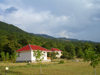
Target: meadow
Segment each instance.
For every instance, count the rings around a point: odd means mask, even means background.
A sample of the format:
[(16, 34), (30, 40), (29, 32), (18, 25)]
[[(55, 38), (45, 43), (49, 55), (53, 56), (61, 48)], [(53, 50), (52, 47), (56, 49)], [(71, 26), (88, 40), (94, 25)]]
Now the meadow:
[[(42, 69), (42, 70), (41, 74), (40, 73), (40, 67), (39, 63), (29, 63), (31, 64), (27, 63), (9, 63), (5, 62), (7, 63), (1, 62), (0, 63), (0, 75), (5, 75), (5, 67), (8, 66), (9, 68), (9, 70), (8, 70), (6, 75), (88, 75), (94, 75), (94, 71), (93, 69), (89, 64), (89, 63), (81, 61), (82, 62), (78, 62), (70, 60), (71, 61), (67, 60), (64, 64), (60, 64), (57, 62), (46, 63), (42, 63), (41, 67)], [(97, 75), (100, 75), (100, 64), (98, 67), (97, 65), (96, 72), (97, 70)]]

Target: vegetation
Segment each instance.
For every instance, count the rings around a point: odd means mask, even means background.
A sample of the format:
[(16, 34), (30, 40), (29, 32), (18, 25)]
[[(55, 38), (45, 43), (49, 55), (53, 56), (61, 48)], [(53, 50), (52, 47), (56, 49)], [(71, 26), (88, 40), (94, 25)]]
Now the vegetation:
[(87, 41), (81, 41), (77, 40), (75, 41), (74, 39), (74, 41), (56, 38), (51, 38), (53, 37), (48, 38), (33, 34), (29, 33), (26, 32), (22, 30), (17, 27), (13, 26), (13, 25), (2, 22), (0, 22), (0, 60), (3, 61), (7, 61), (9, 60), (14, 62), (16, 58), (16, 50), (17, 50), (24, 46), (28, 44), (33, 44), (41, 46), (46, 48), (50, 50), (52, 48), (57, 48), (63, 51), (62, 59), (63, 58), (70, 59), (79, 58), (83, 58), (86, 49), (90, 48), (94, 51), (96, 52), (94, 53), (100, 53), (100, 43), (91, 42)]
[[(50, 50), (52, 48), (57, 48), (63, 51), (63, 55), (61, 57), (64, 59), (68, 59), (83, 58), (87, 61), (89, 61), (91, 66), (95, 69), (96, 67), (97, 71), (97, 72), (94, 73), (98, 75), (100, 74), (99, 69), (100, 71), (100, 69), (97, 65), (99, 64), (100, 55), (99, 57), (100, 51), (100, 43), (86, 41), (72, 40), (60, 39), (49, 37), (51, 38), (44, 37), (37, 35), (29, 33), (26, 32), (22, 30), (17, 27), (13, 26), (13, 25), (2, 22), (0, 22), (0, 61), (5, 61), (3, 62), (10, 61), (15, 62), (16, 58), (16, 50), (19, 49), (24, 46), (28, 44), (33, 44), (41, 46), (46, 48)], [(91, 67), (88, 66), (89, 63), (77, 62), (67, 62), (67, 63), (62, 60), (58, 62), (60, 63), (58, 66), (58, 63), (49, 64), (45, 65), (41, 65), (44, 72), (44, 73), (48, 73), (48, 75), (80, 75), (93, 75)], [(37, 65), (25, 65), (19, 66), (18, 63), (14, 65), (10, 65), (10, 73), (13, 73), (12, 75), (31, 75), (35, 74), (37, 75), (39, 70), (39, 66)], [(2, 75), (5, 72), (4, 67), (6, 67), (0, 64), (1, 65), (0, 70), (1, 71), (0, 74), (2, 71)], [(52, 59), (55, 59), (56, 53), (51, 53), (53, 54), (50, 54)], [(41, 52), (38, 52), (38, 54), (37, 59), (39, 59), (41, 55)], [(28, 71), (24, 71), (27, 70), (28, 68)], [(15, 73), (19, 72), (18, 73), (18, 74)], [(37, 56), (37, 53), (35, 53), (36, 54)], [(8, 62), (7, 65), (8, 67)], [(12, 74), (8, 74), (10, 75)], [(5, 63), (4, 64), (5, 66)]]
[(35, 53), (33, 54), (36, 58), (36, 61), (39, 62), (41, 62), (43, 59), (44, 58), (40, 56), (44, 56), (43, 55), (42, 51), (38, 50), (36, 51), (32, 51)]
[(90, 49), (85, 51), (84, 59), (85, 61), (89, 61), (91, 66), (94, 68), (94, 74), (96, 75), (96, 66), (99, 64), (100, 60), (100, 54), (96, 54), (95, 51), (94, 51)]
[(33, 54), (36, 58), (36, 61), (39, 62), (40, 66), (40, 75), (42, 75), (42, 71), (41, 62), (44, 58), (42, 56), (44, 55), (42, 51), (38, 50), (33, 52), (35, 53)]
[(60, 60), (59, 63), (60, 64), (64, 64), (64, 60)]
[(49, 52), (46, 54), (48, 55), (46, 56), (51, 58), (51, 61), (54, 61), (52, 60), (58, 58), (55, 56), (59, 53), (57, 52)]
[[(93, 70), (93, 69), (91, 66), (90, 67), (88, 62), (75, 62), (74, 60), (74, 62), (70, 60), (66, 60), (64, 64), (52, 63), (44, 63), (41, 65), (42, 67), (42, 71), (44, 74), (42, 75), (94, 75)], [(40, 75), (39, 71), (40, 71), (40, 65), (35, 63), (30, 63), (30, 65), (27, 65), (27, 63), (0, 63), (0, 74), (3, 75), (5, 74), (5, 66), (8, 66), (9, 68), (9, 72), (8, 70), (7, 75)], [(100, 65), (98, 65), (96, 69), (97, 71), (97, 75), (100, 75)]]

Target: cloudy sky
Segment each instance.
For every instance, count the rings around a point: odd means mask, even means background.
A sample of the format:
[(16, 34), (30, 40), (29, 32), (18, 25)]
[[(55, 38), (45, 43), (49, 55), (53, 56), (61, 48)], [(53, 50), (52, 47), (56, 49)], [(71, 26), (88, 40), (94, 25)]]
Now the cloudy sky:
[(100, 0), (0, 0), (0, 21), (3, 21), (8, 23), (13, 24), (28, 32), (32, 33), (41, 34), (47, 34), (56, 37), (62, 37), (78, 39), (83, 40), (90, 40), (98, 42), (100, 42)]

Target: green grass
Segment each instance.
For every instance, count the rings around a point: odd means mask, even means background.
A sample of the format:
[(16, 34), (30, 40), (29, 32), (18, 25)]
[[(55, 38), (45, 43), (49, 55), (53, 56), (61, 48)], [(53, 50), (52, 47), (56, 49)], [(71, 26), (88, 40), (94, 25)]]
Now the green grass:
[[(78, 62), (73, 61), (75, 62), (69, 61), (65, 62), (64, 64), (52, 63), (45, 63), (47, 64), (43, 63), (41, 66), (42, 66), (42, 75), (94, 75), (94, 73), (93, 68), (88, 64), (90, 63)], [(0, 63), (0, 75), (4, 75), (5, 73), (5, 69), (4, 71), (5, 67), (5, 66), (9, 66), (9, 70), (7, 74), (8, 75), (40, 75), (40, 66), (39, 64), (33, 63), (29, 64), (25, 63)], [(97, 69), (97, 75), (100, 75), (100, 66), (97, 66), (96, 71)]]

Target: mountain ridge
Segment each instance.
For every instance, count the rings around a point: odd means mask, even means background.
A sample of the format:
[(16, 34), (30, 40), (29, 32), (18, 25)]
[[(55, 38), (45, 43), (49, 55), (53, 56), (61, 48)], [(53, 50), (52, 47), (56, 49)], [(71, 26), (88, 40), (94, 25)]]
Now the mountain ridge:
[[(17, 33), (21, 32), (20, 33), (28, 34), (40, 37), (52, 39), (55, 39), (69, 41), (75, 41), (73, 42), (77, 41), (90, 42), (96, 42), (94, 41), (86, 40), (82, 40), (71, 38), (60, 37), (56, 37), (45, 34), (40, 34), (30, 33), (23, 30), (11, 24), (8, 24), (4, 22), (0, 21), (0, 30), (4, 31), (13, 32), (17, 32), (15, 33), (19, 32)], [(2, 25), (2, 26), (1, 27), (1, 25)]]

